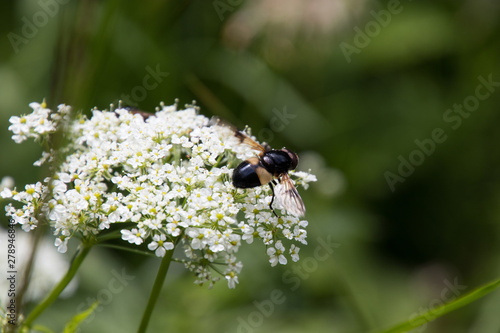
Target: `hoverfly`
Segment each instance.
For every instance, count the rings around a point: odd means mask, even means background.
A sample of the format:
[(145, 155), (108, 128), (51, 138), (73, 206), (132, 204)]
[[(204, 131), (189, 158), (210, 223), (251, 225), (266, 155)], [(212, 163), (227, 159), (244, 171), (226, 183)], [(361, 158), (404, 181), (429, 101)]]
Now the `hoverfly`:
[(245, 189), (269, 184), (273, 195), (269, 207), (277, 218), (278, 216), (272, 207), (275, 197), (287, 211), (298, 217), (305, 215), (305, 207), (303, 201), (293, 183), (288, 173), (297, 167), (299, 159), (298, 155), (285, 147), (281, 149), (272, 149), (267, 145), (263, 146), (256, 142), (249, 136), (223, 121), (218, 118), (214, 117), (211, 123), (230, 128), (240, 143), (248, 145), (251, 148), (259, 152), (258, 156), (252, 157), (240, 163), (233, 171), (232, 182), (234, 187)]

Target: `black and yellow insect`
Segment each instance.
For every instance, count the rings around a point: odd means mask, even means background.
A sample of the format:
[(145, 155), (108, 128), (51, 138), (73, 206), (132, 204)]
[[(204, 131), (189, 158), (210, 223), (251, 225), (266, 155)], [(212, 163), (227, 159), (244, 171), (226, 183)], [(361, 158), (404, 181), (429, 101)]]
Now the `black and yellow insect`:
[[(232, 179), (233, 186), (237, 188), (251, 188), (268, 184), (272, 190), (273, 196), (269, 205), (274, 214), (278, 216), (272, 206), (275, 196), (287, 211), (298, 217), (305, 215), (305, 207), (303, 201), (289, 176), (288, 172), (295, 169), (298, 165), (299, 159), (298, 155), (285, 147), (279, 150), (262, 146), (247, 135), (231, 126), (216, 119), (216, 123), (231, 128), (239, 142), (247, 145), (259, 152), (258, 156), (252, 157), (242, 162), (234, 169)], [(275, 191), (274, 186), (280, 186), (279, 190)], [(278, 181), (279, 185), (275, 182)]]

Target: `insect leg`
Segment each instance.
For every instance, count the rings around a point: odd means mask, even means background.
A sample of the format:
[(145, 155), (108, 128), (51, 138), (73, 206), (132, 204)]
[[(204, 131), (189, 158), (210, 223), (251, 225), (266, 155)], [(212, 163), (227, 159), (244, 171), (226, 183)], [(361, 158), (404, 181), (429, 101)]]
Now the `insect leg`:
[(274, 202), (275, 194), (273, 185), (276, 185), (275, 180), (273, 180), (269, 183), (272, 193), (272, 197), (271, 201), (269, 205), (270, 208), (273, 212), (276, 217), (279, 218), (279, 217), (272, 206), (273, 202)]

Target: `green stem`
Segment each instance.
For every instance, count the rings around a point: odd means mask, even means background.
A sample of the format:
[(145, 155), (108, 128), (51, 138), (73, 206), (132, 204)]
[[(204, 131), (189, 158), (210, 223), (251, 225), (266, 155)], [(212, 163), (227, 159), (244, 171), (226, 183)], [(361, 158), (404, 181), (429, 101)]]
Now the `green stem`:
[(41, 303), (36, 306), (33, 310), (26, 318), (23, 325), (30, 328), (34, 320), (47, 308), (57, 299), (60, 294), (70, 282), (75, 275), (78, 269), (89, 252), (92, 245), (85, 244), (84, 243), (77, 253), (73, 260), (69, 269), (63, 278), (56, 286), (52, 291)]
[(448, 303), (442, 305), (410, 319), (391, 328), (380, 332), (381, 333), (391, 333), (406, 332), (414, 329), (426, 323), (464, 306), (490, 293), (500, 286), (500, 278), (494, 281), (477, 288), (469, 293)]
[(171, 261), (174, 249), (166, 252), (165, 256), (163, 258), (156, 277), (150, 296), (139, 327), (138, 333), (145, 333), (151, 316), (155, 305), (159, 296)]
[(113, 244), (108, 244), (105, 243), (101, 244), (95, 244), (98, 246), (110, 248), (133, 253), (147, 256), (156, 258), (156, 256), (153, 252), (149, 251), (145, 251), (127, 247)]

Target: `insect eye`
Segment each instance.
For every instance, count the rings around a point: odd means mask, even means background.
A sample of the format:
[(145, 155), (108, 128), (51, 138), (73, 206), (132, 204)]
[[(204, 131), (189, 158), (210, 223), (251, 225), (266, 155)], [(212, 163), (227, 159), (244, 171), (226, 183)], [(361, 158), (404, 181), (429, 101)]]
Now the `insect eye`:
[(299, 158), (297, 154), (293, 152), (286, 148), (283, 148), (283, 152), (284, 150), (289, 156), (291, 160), (290, 170), (294, 170), (297, 166), (299, 161)]

